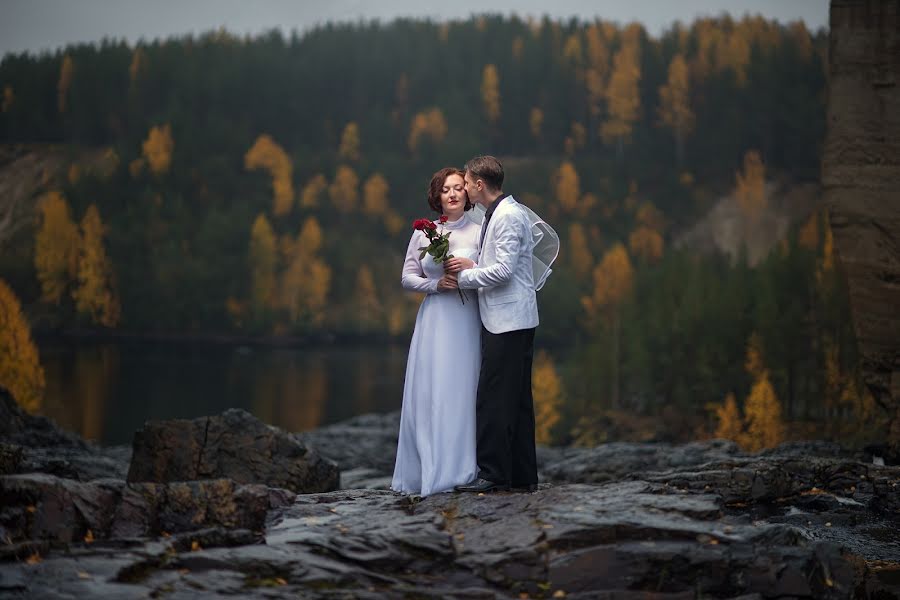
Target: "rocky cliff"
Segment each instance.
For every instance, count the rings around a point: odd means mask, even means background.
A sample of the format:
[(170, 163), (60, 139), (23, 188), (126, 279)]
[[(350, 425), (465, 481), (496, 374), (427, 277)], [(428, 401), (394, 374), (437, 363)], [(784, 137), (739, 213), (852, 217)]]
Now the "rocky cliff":
[(829, 82), (826, 138), (823, 155), (822, 177), (836, 250), (847, 276), (852, 314), (859, 345), (864, 380), (877, 400), (888, 412), (893, 422), (888, 437), (895, 452), (900, 451), (900, 0), (832, 0), (830, 18)]

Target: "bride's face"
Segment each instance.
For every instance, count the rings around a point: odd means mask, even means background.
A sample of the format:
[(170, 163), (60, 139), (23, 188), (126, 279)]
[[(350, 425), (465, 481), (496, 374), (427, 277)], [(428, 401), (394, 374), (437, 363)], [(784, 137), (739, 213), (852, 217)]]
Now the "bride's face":
[(454, 221), (461, 217), (464, 212), (467, 199), (463, 177), (457, 174), (451, 174), (445, 179), (441, 193), (441, 203), (443, 214), (447, 216), (450, 221)]

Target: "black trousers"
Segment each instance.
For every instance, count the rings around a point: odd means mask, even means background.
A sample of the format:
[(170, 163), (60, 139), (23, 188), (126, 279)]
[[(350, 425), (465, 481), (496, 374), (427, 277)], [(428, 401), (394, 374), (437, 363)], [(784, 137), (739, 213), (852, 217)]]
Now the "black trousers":
[(535, 328), (496, 334), (491, 333), (482, 327), (481, 341), (482, 357), (476, 404), (476, 454), (480, 477), (493, 482), (518, 487), (538, 483), (535, 445), (535, 424), (531, 381)]

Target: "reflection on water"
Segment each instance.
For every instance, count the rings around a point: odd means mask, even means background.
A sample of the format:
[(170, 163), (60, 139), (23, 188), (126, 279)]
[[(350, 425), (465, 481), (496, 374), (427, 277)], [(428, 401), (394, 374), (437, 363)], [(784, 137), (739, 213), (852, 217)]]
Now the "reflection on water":
[(216, 414), (233, 407), (242, 408), (267, 422), (289, 431), (303, 431), (363, 413), (390, 411), (400, 408), (407, 347), (403, 346), (336, 346), (295, 349), (215, 345), (123, 342), (84, 343), (53, 340), (39, 344), (47, 382), (43, 413), (65, 428), (105, 444), (131, 443), (132, 434), (148, 419), (191, 418)]

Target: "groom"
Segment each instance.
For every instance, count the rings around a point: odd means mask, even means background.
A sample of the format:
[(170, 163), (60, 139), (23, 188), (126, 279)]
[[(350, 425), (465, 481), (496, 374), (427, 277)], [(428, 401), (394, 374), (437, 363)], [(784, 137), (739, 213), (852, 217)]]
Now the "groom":
[(480, 203), (487, 209), (482, 227), (478, 264), (466, 258), (449, 259), (444, 267), (449, 273), (456, 274), (459, 289), (477, 289), (482, 327), (482, 357), (476, 404), (476, 430), (478, 474), (474, 481), (454, 488), (460, 492), (484, 492), (513, 489), (532, 491), (537, 487), (534, 414), (531, 381), (534, 334), (539, 321), (532, 267), (533, 238), (529, 219), (522, 206), (511, 196), (501, 191), (505, 175), (501, 164), (494, 156), (477, 156), (465, 165), (465, 186), (470, 202)]

